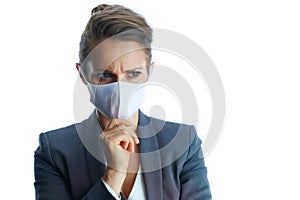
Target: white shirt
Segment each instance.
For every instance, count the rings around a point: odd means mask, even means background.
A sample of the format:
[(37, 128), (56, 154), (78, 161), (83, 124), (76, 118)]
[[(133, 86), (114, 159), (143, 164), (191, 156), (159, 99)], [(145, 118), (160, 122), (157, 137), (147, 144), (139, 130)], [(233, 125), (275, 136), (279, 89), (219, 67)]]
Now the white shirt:
[[(130, 194), (128, 198), (128, 200), (146, 200), (146, 196), (144, 182), (143, 177), (141, 172), (141, 168), (140, 166), (134, 183), (134, 184)], [(120, 196), (119, 198), (118, 196), (109, 185), (102, 180), (102, 181), (109, 192), (113, 195), (116, 200), (121, 200)]]

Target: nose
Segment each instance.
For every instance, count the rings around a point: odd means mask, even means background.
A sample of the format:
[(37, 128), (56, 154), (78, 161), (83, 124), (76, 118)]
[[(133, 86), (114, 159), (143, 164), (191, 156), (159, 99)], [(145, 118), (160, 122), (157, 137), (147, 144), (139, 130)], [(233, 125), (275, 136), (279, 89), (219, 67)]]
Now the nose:
[(125, 78), (125, 74), (124, 74), (121, 72), (117, 73), (114, 73), (114, 77), (115, 76), (112, 82), (117, 82), (126, 81)]

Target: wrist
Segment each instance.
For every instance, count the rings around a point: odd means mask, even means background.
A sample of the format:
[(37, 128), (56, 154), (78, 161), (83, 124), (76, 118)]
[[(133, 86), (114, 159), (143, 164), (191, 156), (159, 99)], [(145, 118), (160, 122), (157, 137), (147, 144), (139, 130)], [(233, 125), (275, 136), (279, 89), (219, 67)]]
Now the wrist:
[(117, 170), (110, 168), (108, 168), (105, 173), (103, 177), (102, 176), (102, 180), (112, 188), (118, 196), (121, 191), (123, 183), (126, 177), (126, 172), (117, 171)]

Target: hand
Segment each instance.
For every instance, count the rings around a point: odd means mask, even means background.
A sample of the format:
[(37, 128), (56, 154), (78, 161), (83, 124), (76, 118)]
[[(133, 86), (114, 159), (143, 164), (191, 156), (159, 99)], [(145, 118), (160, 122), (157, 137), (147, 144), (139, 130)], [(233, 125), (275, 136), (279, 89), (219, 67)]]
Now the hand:
[(108, 166), (119, 171), (126, 171), (129, 163), (130, 152), (134, 152), (135, 145), (139, 143), (138, 138), (136, 134), (136, 127), (129, 121), (122, 119), (112, 119), (107, 125), (105, 129), (100, 136), (100, 140), (104, 150), (106, 157)]
[(130, 155), (131, 152), (134, 152), (135, 148), (135, 145), (139, 143), (138, 138), (136, 134), (136, 127), (130, 122), (126, 120), (122, 119), (112, 119), (107, 125), (105, 129), (100, 136), (100, 141), (104, 150), (106, 157), (108, 168), (103, 178), (104, 181), (118, 194), (121, 190), (122, 185), (125, 179), (129, 163)]

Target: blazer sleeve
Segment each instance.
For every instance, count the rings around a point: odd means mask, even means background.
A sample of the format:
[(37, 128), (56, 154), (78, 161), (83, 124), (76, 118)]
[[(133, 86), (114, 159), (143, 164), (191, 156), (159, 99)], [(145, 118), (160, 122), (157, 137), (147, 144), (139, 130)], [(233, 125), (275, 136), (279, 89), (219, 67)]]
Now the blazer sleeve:
[(198, 200), (210, 200), (212, 199), (211, 195), (210, 188), (207, 176), (207, 169), (205, 165), (204, 158), (201, 148), (201, 141), (197, 135), (196, 131), (194, 126), (190, 126), (190, 134), (192, 142), (189, 148), (187, 157), (183, 166), (180, 177), (181, 187), (181, 199)]
[[(36, 200), (73, 200), (69, 185), (56, 166), (52, 158), (50, 146), (49, 141), (47, 134), (41, 133), (39, 140), (39, 146), (35, 152), (34, 159), (34, 165), (35, 183), (34, 183), (36, 194)], [(115, 199), (109, 192), (101, 180), (98, 180), (90, 189), (80, 200), (92, 200), (96, 199), (115, 200)], [(125, 200), (125, 196), (121, 194), (122, 200)]]

